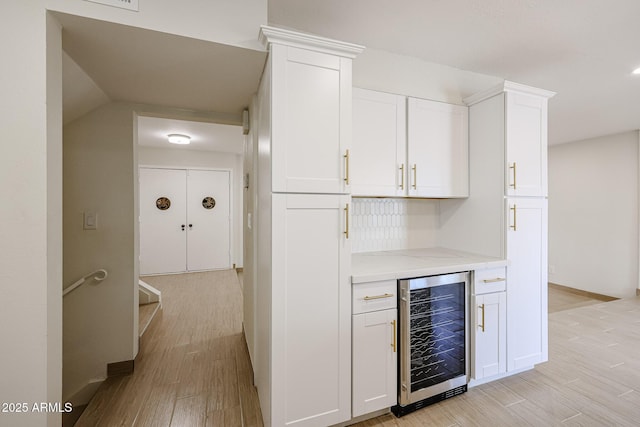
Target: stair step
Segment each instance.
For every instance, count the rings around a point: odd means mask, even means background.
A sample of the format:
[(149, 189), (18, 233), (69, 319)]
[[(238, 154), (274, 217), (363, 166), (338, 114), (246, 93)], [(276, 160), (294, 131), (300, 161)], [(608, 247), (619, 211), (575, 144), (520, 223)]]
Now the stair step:
[(148, 327), (160, 308), (160, 304), (157, 302), (141, 305), (139, 307), (139, 337), (141, 337)]

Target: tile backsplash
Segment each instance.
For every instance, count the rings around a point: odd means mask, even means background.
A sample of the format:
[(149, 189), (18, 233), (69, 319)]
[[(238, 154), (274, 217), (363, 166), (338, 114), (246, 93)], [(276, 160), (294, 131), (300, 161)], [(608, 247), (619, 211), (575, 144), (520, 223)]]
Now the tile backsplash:
[(351, 222), (352, 252), (363, 252), (418, 248), (436, 246), (436, 241), (438, 222), (438, 201), (434, 200), (371, 198), (352, 198)]

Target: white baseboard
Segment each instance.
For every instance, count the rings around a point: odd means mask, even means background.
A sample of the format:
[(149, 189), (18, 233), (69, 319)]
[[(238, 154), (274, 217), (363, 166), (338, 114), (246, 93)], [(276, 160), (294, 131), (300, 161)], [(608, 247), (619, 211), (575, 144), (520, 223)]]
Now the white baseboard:
[(88, 404), (91, 399), (95, 394), (100, 386), (107, 378), (97, 378), (91, 380), (84, 386), (73, 394), (64, 400), (64, 402), (69, 402), (75, 407), (84, 405)]

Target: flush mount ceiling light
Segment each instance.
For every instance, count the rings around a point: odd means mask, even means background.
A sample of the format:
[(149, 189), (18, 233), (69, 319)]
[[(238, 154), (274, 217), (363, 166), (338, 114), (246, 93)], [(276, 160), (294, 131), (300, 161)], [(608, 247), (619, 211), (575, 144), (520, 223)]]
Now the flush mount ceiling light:
[(190, 141), (191, 137), (187, 135), (181, 134), (169, 134), (168, 137), (168, 142), (174, 144), (185, 145), (190, 143)]
[(632, 71), (632, 74), (636, 75), (640, 75), (640, 67)]

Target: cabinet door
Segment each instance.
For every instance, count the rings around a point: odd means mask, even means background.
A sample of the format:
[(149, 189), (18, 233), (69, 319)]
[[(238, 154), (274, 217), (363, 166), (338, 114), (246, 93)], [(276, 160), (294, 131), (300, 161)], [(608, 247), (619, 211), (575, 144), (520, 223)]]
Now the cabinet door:
[(474, 313), (475, 324), (474, 335), (473, 377), (477, 380), (506, 372), (506, 291), (475, 296)]
[(347, 152), (350, 147), (351, 133), (351, 59), (282, 45), (271, 45), (272, 75), (272, 130), (271, 134), (272, 166), (272, 192), (313, 193), (348, 193), (348, 157)]
[(412, 98), (408, 98), (408, 172), (409, 196), (422, 197), (465, 197), (469, 196), (468, 153), (468, 107)]
[(406, 194), (406, 98), (403, 96), (353, 88), (353, 137), (351, 153), (351, 194), (366, 196), (401, 196)]
[(353, 315), (353, 417), (359, 416), (392, 406), (397, 404), (397, 377), (396, 326), (397, 312), (395, 308), (381, 311)]
[(507, 370), (513, 370), (529, 367), (548, 359), (547, 298), (547, 199), (507, 199), (507, 257), (509, 264), (507, 271), (507, 320), (508, 324), (507, 339)]
[(336, 424), (348, 420), (351, 414), (351, 323), (350, 248), (347, 232), (347, 208), (350, 196), (328, 195), (273, 194), (272, 199), (272, 251), (271, 336), (272, 426), (323, 426)]
[(547, 196), (547, 98), (511, 92), (507, 92), (506, 97), (506, 154), (507, 160), (506, 195), (511, 196)]

